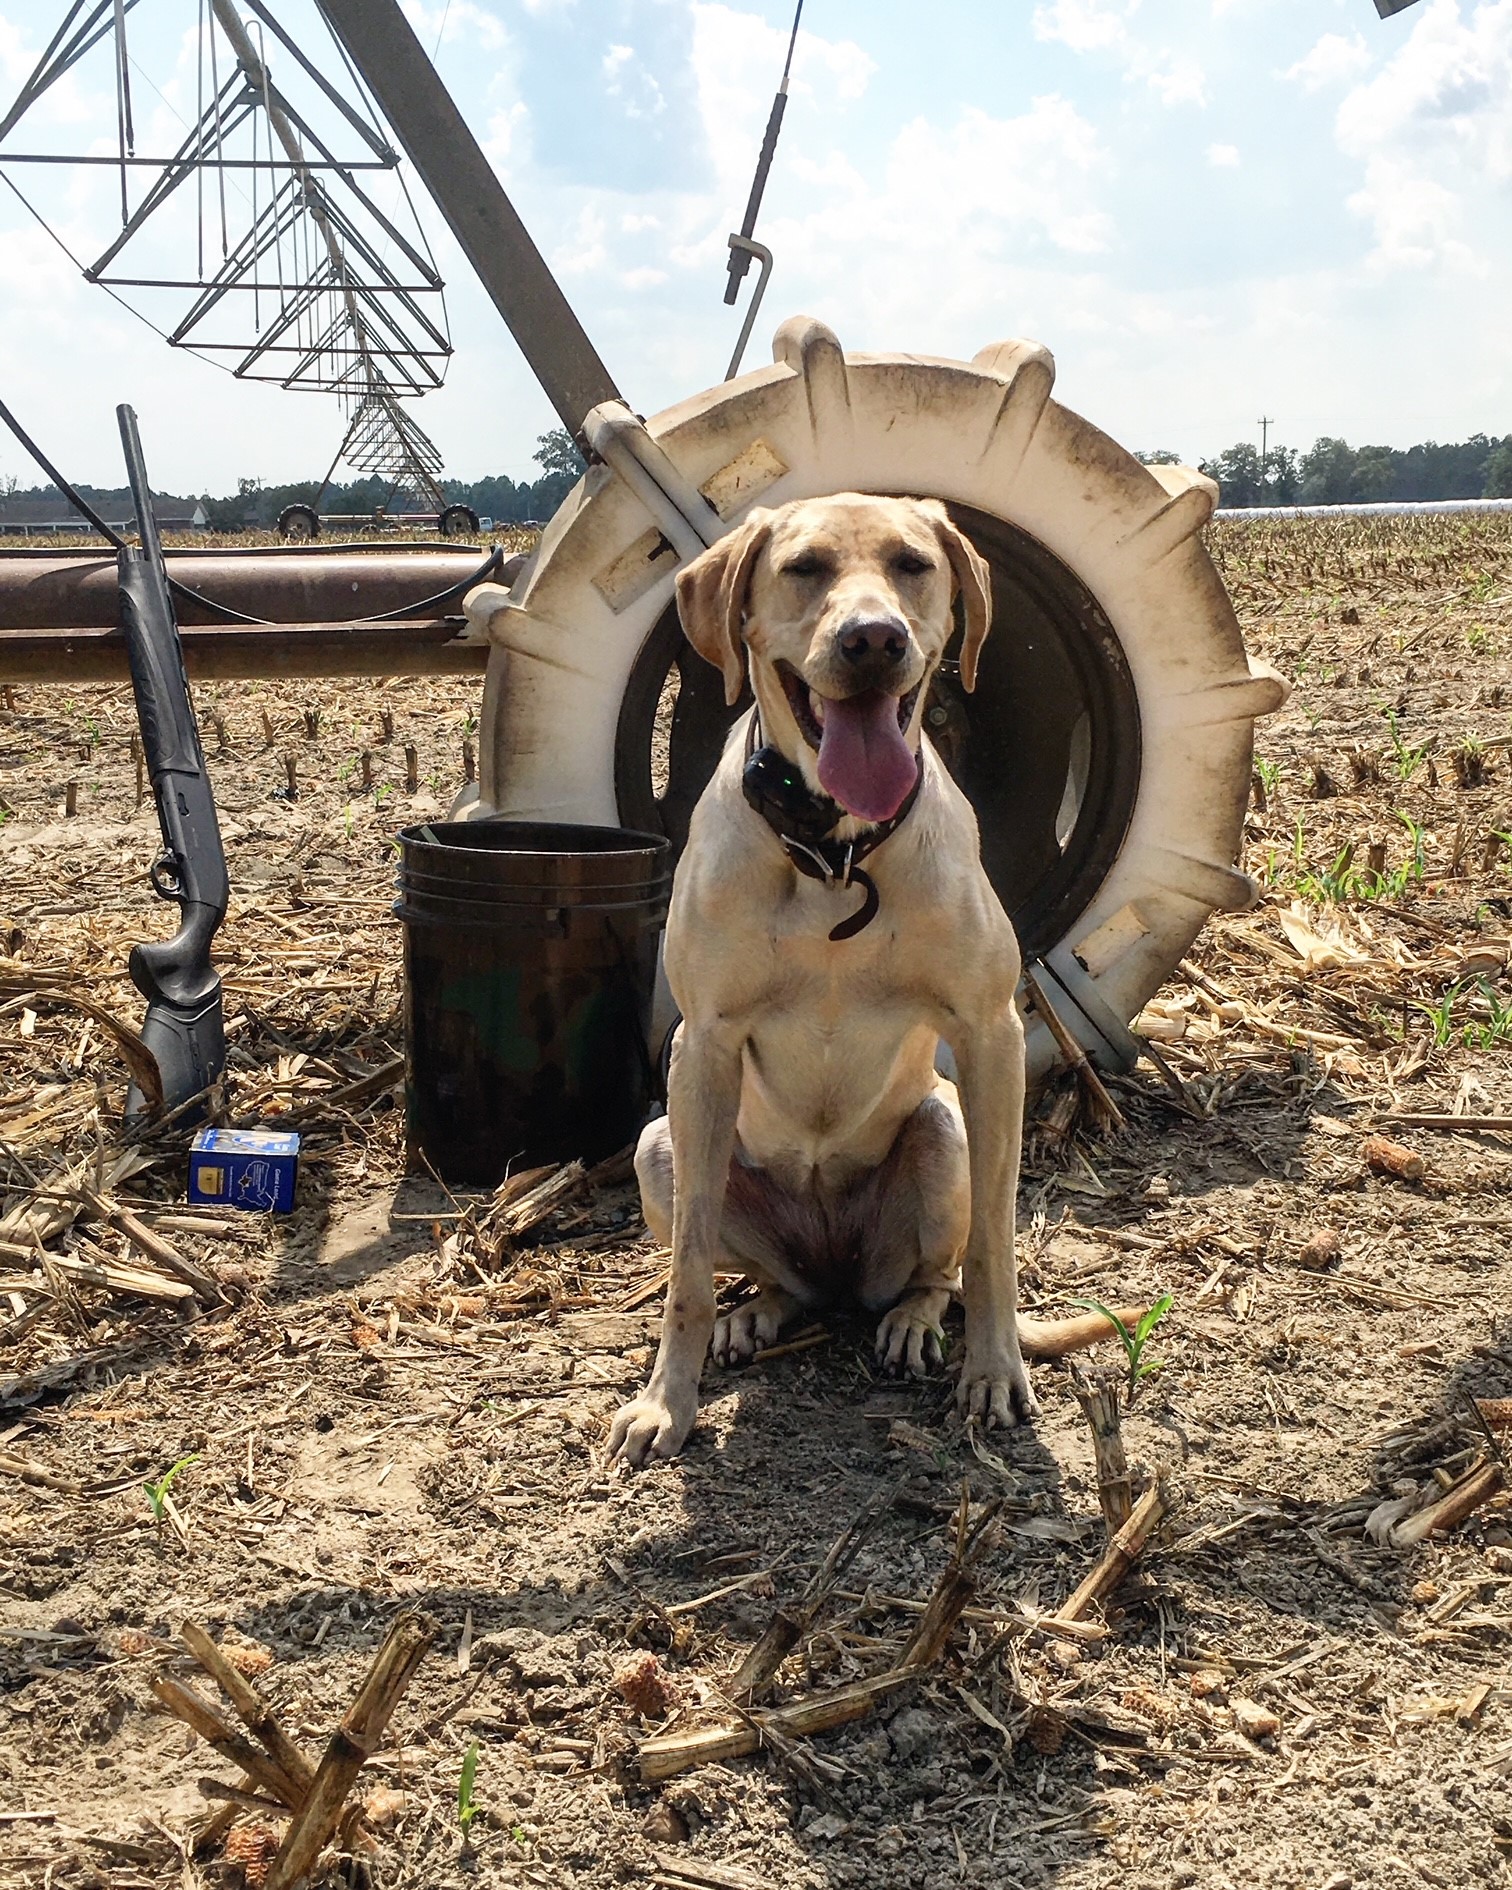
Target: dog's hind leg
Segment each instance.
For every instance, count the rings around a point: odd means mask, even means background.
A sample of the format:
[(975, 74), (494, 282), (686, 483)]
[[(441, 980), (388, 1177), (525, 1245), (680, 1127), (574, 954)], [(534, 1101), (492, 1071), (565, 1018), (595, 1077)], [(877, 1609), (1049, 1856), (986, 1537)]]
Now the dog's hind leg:
[(673, 1217), (673, 1158), (669, 1117), (664, 1114), (647, 1123), (638, 1140), (633, 1161), (641, 1197), (643, 1217), (652, 1236), (663, 1245), (671, 1245)]
[(969, 1223), (969, 1174), (965, 1129), (953, 1086), (943, 1080), (903, 1127), (883, 1164), (862, 1184), (851, 1204), (861, 1256), (856, 1295), (868, 1309), (886, 1308), (876, 1334), (876, 1356), (886, 1369), (920, 1375), (943, 1362), (941, 1333)]
[(759, 1350), (775, 1341), (784, 1325), (804, 1303), (797, 1297), (774, 1285), (764, 1285), (755, 1295), (716, 1319), (710, 1354), (721, 1367), (748, 1363)]
[[(737, 1163), (732, 1165), (720, 1226), (717, 1272), (742, 1273), (760, 1288), (756, 1295), (716, 1320), (710, 1351), (720, 1365), (742, 1364), (775, 1339), (789, 1318), (812, 1299), (774, 1240), (774, 1230), (802, 1213), (763, 1172)], [(635, 1164), (647, 1227), (658, 1240), (670, 1241), (674, 1192), (671, 1134), (665, 1116), (647, 1125), (636, 1149)]]

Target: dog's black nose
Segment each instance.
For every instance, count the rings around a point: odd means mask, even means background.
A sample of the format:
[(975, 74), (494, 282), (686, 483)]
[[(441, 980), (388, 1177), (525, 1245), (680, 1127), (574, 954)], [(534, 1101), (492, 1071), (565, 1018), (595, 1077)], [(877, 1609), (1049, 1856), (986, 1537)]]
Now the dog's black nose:
[(865, 662), (874, 667), (900, 662), (906, 652), (909, 634), (906, 626), (898, 619), (854, 620), (844, 625), (839, 634), (838, 641), (841, 652), (848, 661), (858, 665)]

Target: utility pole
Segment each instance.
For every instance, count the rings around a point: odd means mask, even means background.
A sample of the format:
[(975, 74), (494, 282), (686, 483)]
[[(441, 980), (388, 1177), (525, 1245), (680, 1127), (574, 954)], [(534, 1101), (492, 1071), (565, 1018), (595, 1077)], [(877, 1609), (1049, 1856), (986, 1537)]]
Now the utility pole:
[(1274, 417), (1261, 416), (1257, 422), (1261, 430), (1262, 436), (1261, 469), (1262, 478), (1264, 477), (1268, 461), (1268, 429), (1274, 422)]

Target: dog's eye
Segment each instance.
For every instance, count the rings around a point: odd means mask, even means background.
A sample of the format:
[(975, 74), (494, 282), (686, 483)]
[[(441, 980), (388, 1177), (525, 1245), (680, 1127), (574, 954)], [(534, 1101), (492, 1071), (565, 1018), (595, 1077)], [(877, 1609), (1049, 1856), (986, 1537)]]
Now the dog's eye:
[(901, 575), (914, 576), (921, 575), (934, 569), (932, 560), (915, 551), (906, 548), (893, 559), (893, 569)]
[(783, 567), (785, 574), (802, 579), (813, 578), (828, 575), (830, 567), (827, 562), (818, 552), (806, 551), (798, 555)]

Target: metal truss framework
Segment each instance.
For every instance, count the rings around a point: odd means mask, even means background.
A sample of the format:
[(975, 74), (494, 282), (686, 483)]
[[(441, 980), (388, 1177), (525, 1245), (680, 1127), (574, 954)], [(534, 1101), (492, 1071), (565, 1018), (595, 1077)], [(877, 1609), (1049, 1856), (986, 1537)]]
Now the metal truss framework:
[(372, 389), (354, 410), (346, 435), (321, 490), (322, 497), (338, 465), (344, 462), (357, 473), (386, 479), (390, 487), (387, 505), (398, 494), (414, 500), (419, 508), (443, 512), (448, 504), (439, 482), (443, 471), (442, 454), (389, 389)]
[[(287, 388), (338, 392), (360, 402), (374, 386), (414, 396), (441, 384), (451, 351), (440, 276), (411, 209), (406, 230), (362, 188), (360, 171), (398, 172), (399, 157), (351, 67), (346, 68), (361, 107), (342, 95), (261, 0), (240, 0), (255, 23), (261, 47), (231, 0), (197, 0), (199, 117), (174, 153), (161, 158), (136, 150), (127, 19), (142, 0), (73, 0), (35, 69), (0, 122), (0, 165), (106, 164), (120, 171), (121, 226), (84, 275), (113, 290), (183, 290), (195, 298), (168, 335), (170, 344), (209, 354), (239, 377), (273, 381)], [(7, 142), (37, 102), (90, 51), (107, 40), (115, 53), (117, 154), (7, 150)], [(127, 251), (151, 219), (193, 186), (198, 249), (193, 270), (148, 275), (131, 269)], [(357, 157), (339, 155), (273, 78), (265, 53), (271, 37), (362, 146)], [(251, 190), (251, 217), (234, 217), (227, 176)], [(146, 169), (157, 173), (133, 202), (132, 177)]]

